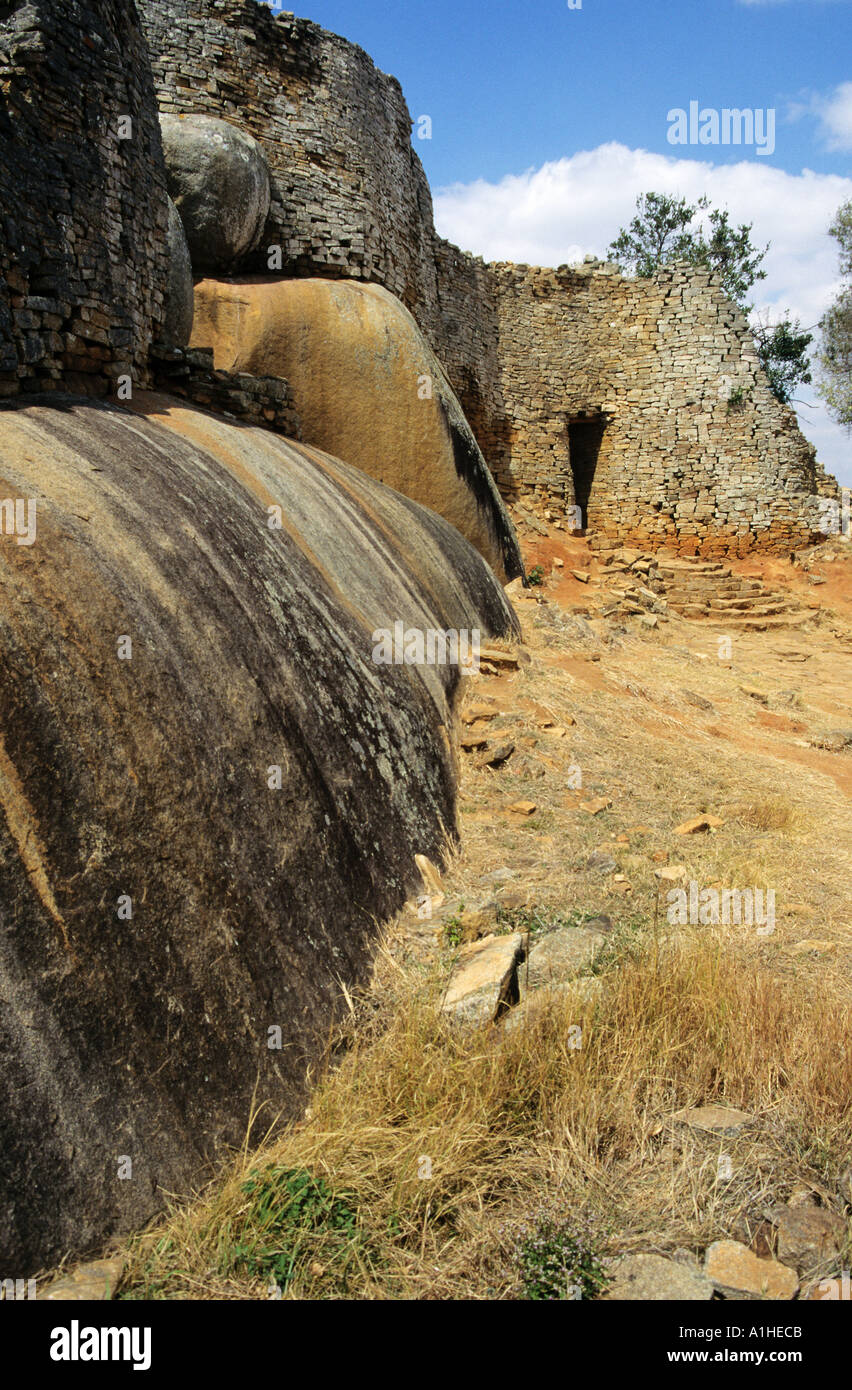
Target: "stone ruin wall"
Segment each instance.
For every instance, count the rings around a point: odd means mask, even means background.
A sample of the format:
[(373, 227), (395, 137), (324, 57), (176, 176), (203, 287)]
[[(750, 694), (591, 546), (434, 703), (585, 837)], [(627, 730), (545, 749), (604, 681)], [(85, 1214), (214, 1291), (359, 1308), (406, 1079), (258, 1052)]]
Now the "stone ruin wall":
[[(150, 385), (149, 347), (158, 337), (166, 272), (166, 199), (154, 92), (163, 111), (217, 115), (246, 129), (262, 145), (272, 176), (272, 204), (261, 247), (241, 269), (269, 274), (268, 247), (281, 246), (283, 276), (348, 277), (380, 283), (406, 303), (443, 363), (503, 494), (566, 510), (575, 504), (568, 423), (585, 415), (605, 424), (587, 515), (594, 544), (630, 543), (720, 553), (807, 544), (817, 533), (815, 494), (835, 495), (789, 409), (775, 403), (761, 374), (743, 318), (701, 271), (668, 270), (650, 281), (629, 281), (601, 264), (551, 270), (484, 263), (435, 236), (429, 187), (411, 141), (411, 119), (398, 81), (378, 71), (362, 49), (306, 20), (273, 13), (253, 0), (124, 0), (68, 0), (60, 14), (51, 0), (0, 4), (0, 229), (0, 396), (55, 387), (104, 394), (123, 371)], [(720, 393), (724, 376), (746, 393), (740, 408), (731, 409)], [(133, 139), (116, 138), (120, 115), (133, 117)]]
[[(490, 282), (496, 313), (498, 377), (477, 391), (496, 415), (486, 426), (490, 457), (505, 494), (535, 497), (567, 508), (576, 504), (568, 422), (597, 422), (603, 428), (586, 523), (596, 546), (667, 547), (689, 553), (740, 555), (755, 547), (782, 550), (809, 543), (819, 532), (819, 495), (835, 496), (836, 486), (815, 461), (815, 452), (800, 432), (793, 409), (776, 402), (765, 379), (744, 317), (705, 270), (669, 266), (651, 280), (625, 279), (613, 266), (597, 263), (554, 270), (499, 264), (478, 270), (479, 294)], [(467, 349), (464, 333), (444, 348), (454, 376)]]
[[(526, 496), (567, 511), (575, 502), (568, 422), (584, 416), (605, 424), (586, 520), (595, 545), (669, 546), (688, 552), (741, 554), (756, 545), (779, 550), (808, 543), (818, 534), (816, 494), (837, 490), (818, 467), (790, 409), (775, 402), (760, 371), (745, 320), (703, 271), (670, 269), (651, 280), (631, 281), (601, 263), (551, 270), (482, 262), (435, 236), (429, 187), (411, 141), (412, 122), (399, 83), (377, 70), (363, 50), (305, 20), (273, 13), (251, 0), (140, 0), (161, 108), (176, 113), (201, 112), (230, 119), (249, 131), (264, 149), (274, 182), (272, 205), (261, 249), (244, 269), (268, 272), (268, 246), (282, 245), (282, 275), (344, 276), (380, 282), (409, 307), (447, 371), (499, 487), (509, 500)], [(744, 396), (740, 404), (726, 402), (724, 379)]]
[(177, 114), (205, 114), (230, 121), (252, 134), (263, 149), (271, 175), (271, 207), (260, 248), (244, 262), (243, 271), (269, 274), (268, 247), (281, 246), (284, 275), (358, 279), (378, 282), (399, 297), (421, 322), (434, 315), (437, 298), (431, 195), (425, 174), (411, 143), (412, 123), (399, 81), (379, 71), (361, 47), (291, 14), (275, 14), (254, 0), (139, 0), (161, 111)]
[[(157, 111), (143, 34), (133, 0), (21, 0), (0, 5), (0, 397), (59, 389), (105, 396), (123, 373), (146, 385), (148, 348), (162, 320), (166, 262), (167, 201)], [(131, 117), (130, 139), (119, 139), (119, 117)]]

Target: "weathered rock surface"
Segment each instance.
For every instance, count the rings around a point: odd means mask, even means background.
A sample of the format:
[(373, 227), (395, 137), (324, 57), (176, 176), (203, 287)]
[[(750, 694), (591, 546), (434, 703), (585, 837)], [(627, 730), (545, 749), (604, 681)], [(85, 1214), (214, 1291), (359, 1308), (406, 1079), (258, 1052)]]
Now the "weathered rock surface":
[(355, 465), (448, 519), (481, 553), (504, 581), (525, 573), (513, 525), (445, 373), (405, 306), (380, 285), (311, 279), (291, 280), (243, 279), (236, 282), (204, 281), (197, 285), (193, 344), (213, 347), (217, 368), (288, 379), (305, 441)]
[[(170, 398), (137, 394), (132, 411), (66, 397), (0, 410), (1, 495), (38, 500), (35, 544), (0, 536), (0, 1049), (0, 1269), (17, 1277), (142, 1223), (162, 1204), (163, 1191), (185, 1192), (226, 1145), (243, 1140), (254, 1088), (270, 1114), (292, 1114), (303, 1101), (304, 1066), (316, 1056), (345, 984), (363, 978), (375, 927), (421, 888), (415, 853), (440, 860), (444, 826), (454, 827), (455, 766), (447, 730), (461, 679), (457, 668), (373, 665), (373, 630), (391, 624), (512, 635), (514, 621), (492, 572), (445, 521), (355, 469), (267, 432), (226, 422)], [(282, 529), (271, 529), (269, 508), (281, 508)]]
[(702, 1272), (686, 1264), (653, 1254), (641, 1254), (627, 1255), (614, 1262), (612, 1267), (613, 1281), (603, 1301), (708, 1301), (714, 1293), (713, 1284)]
[(711, 1105), (678, 1111), (670, 1117), (690, 1127), (710, 1132), (735, 1133), (754, 1120), (754, 1116), (750, 1113), (719, 1105)]
[(125, 1260), (121, 1256), (82, 1265), (49, 1285), (43, 1292), (39, 1292), (37, 1297), (44, 1301), (109, 1301), (113, 1297), (124, 1270)]
[(190, 253), (182, 220), (176, 207), (170, 197), (168, 204), (168, 277), (164, 302), (165, 315), (160, 334), (161, 341), (168, 346), (185, 347), (190, 341), (194, 312), (194, 288)]
[[(576, 974), (591, 963), (605, 942), (605, 934), (585, 929), (568, 927), (549, 932), (531, 948), (529, 960), (528, 986), (531, 991), (547, 985), (558, 984)], [(524, 983), (527, 979), (526, 969), (522, 973)]]
[(523, 939), (519, 933), (503, 936), (492, 935), (467, 946), (461, 951), (449, 982), (442, 1006), (443, 1011), (453, 1022), (471, 1026), (482, 1026), (495, 1020), (518, 999), (517, 964), (522, 953)]
[(782, 1208), (778, 1214), (777, 1231), (777, 1253), (779, 1260), (796, 1268), (800, 1274), (807, 1274), (818, 1268), (824, 1261), (835, 1259), (840, 1253), (846, 1233), (846, 1223), (835, 1213), (815, 1205), (804, 1204), (799, 1206)]
[(183, 221), (195, 274), (226, 271), (257, 247), (263, 231), (270, 204), (269, 172), (261, 148), (251, 135), (225, 120), (203, 115), (174, 116), (164, 113), (160, 118), (168, 190)]
[(705, 1255), (705, 1274), (717, 1290), (729, 1297), (741, 1299), (747, 1298), (777, 1300), (791, 1300), (799, 1287), (796, 1271), (772, 1259), (761, 1258), (741, 1243), (733, 1240), (722, 1240), (709, 1245)]
[[(535, 990), (525, 992), (525, 964), (518, 966), (518, 983), (521, 1001), (504, 1016), (503, 1027), (504, 1032), (533, 1027), (544, 1011), (556, 1003), (560, 1005), (569, 1001), (577, 1010), (576, 1027), (586, 1006), (592, 1004), (601, 992), (603, 982), (597, 977), (576, 978), (556, 984), (542, 986)], [(578, 1051), (582, 1044), (581, 1035), (576, 1035), (576, 1044)]]

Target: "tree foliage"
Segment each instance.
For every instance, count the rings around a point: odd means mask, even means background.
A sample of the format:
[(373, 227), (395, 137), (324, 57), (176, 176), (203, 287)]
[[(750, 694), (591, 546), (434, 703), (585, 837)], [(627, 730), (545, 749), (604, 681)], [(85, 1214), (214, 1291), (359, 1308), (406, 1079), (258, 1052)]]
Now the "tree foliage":
[(813, 340), (813, 334), (802, 330), (800, 322), (787, 315), (784, 319), (774, 324), (757, 320), (751, 326), (759, 359), (773, 393), (781, 403), (790, 403), (797, 385), (811, 383), (812, 377), (807, 357), (807, 350)]
[(840, 272), (847, 282), (842, 286), (838, 297), (821, 321), (820, 326), (822, 338), (819, 359), (820, 376), (818, 390), (826, 402), (831, 413), (840, 424), (852, 429), (852, 200), (841, 207), (829, 231), (838, 241), (840, 253)]
[[(752, 224), (732, 225), (727, 210), (711, 208), (705, 195), (694, 204), (663, 194), (650, 192), (637, 198), (637, 211), (628, 228), (622, 229), (609, 248), (610, 257), (631, 273), (643, 278), (652, 276), (660, 266), (675, 261), (703, 266), (714, 272), (728, 296), (738, 304), (746, 316), (754, 309), (745, 299), (756, 282), (767, 277), (761, 266), (770, 246), (759, 249), (751, 241)], [(798, 384), (811, 382), (807, 351), (813, 335), (804, 331), (799, 321), (787, 314), (775, 324), (758, 320), (752, 326), (758, 356), (776, 399), (789, 403)]]

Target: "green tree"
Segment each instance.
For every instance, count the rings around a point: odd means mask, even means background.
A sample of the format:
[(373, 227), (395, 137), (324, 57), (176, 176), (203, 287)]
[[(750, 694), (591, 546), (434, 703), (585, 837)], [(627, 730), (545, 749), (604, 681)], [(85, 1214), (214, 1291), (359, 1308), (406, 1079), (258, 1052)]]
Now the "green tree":
[[(610, 258), (634, 275), (649, 278), (660, 266), (677, 260), (706, 267), (714, 272), (728, 295), (748, 316), (754, 309), (745, 299), (756, 281), (767, 278), (762, 264), (770, 245), (760, 250), (751, 241), (752, 224), (731, 225), (727, 210), (711, 209), (706, 195), (692, 205), (685, 200), (651, 192), (638, 197), (636, 214), (627, 229), (622, 229), (609, 248)], [(807, 352), (813, 336), (802, 330), (802, 325), (788, 314), (775, 324), (759, 321), (751, 324), (758, 356), (775, 397), (785, 403), (790, 400), (797, 385), (811, 381)]]
[(758, 356), (773, 393), (781, 403), (789, 403), (797, 386), (801, 384), (809, 384), (812, 380), (807, 354), (807, 350), (813, 340), (813, 334), (802, 330), (801, 322), (788, 316), (774, 324), (757, 320), (751, 324)]
[(818, 389), (836, 421), (852, 430), (852, 200), (841, 207), (829, 231), (838, 240), (840, 251), (840, 271), (846, 282), (841, 288), (840, 294), (821, 321), (821, 349), (818, 360), (820, 371)]

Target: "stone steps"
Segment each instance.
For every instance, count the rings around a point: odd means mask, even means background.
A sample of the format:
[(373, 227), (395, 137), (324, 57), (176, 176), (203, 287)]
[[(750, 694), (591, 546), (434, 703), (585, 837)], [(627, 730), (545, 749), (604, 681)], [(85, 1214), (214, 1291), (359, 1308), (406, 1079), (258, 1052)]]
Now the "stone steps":
[(726, 626), (746, 631), (759, 631), (776, 630), (800, 626), (809, 620), (813, 615), (810, 611), (802, 611), (797, 613), (791, 612), (776, 616), (746, 616), (727, 621)]
[(729, 618), (755, 616), (754, 617), (776, 616), (782, 613), (797, 611), (794, 606), (782, 600), (752, 605), (746, 604), (735, 610), (711, 604), (708, 609), (708, 616)]
[(698, 576), (712, 578), (728, 578), (731, 574), (730, 568), (722, 565), (701, 564), (691, 565), (683, 563), (676, 566), (667, 564), (660, 564), (658, 568), (661, 575), (666, 576), (693, 578)]
[(661, 586), (667, 597), (675, 601), (679, 598), (686, 600), (696, 597), (708, 596), (721, 597), (739, 597), (743, 592), (739, 587), (727, 585), (719, 586), (701, 584), (691, 585)]
[[(634, 583), (641, 580), (664, 601), (672, 613), (690, 620), (710, 622), (744, 630), (765, 630), (769, 628), (800, 625), (812, 615), (809, 611), (803, 611), (782, 592), (768, 590), (760, 579), (741, 578), (733, 573), (730, 566), (722, 561), (657, 556), (642, 556), (633, 566), (613, 566), (612, 575), (631, 579)], [(635, 564), (641, 565), (642, 573), (636, 571)], [(634, 596), (624, 594), (626, 600)]]
[(761, 600), (763, 595), (741, 594), (734, 596), (721, 596), (717, 595), (713, 597), (711, 606), (716, 610), (725, 611), (732, 611), (749, 608)]
[(670, 606), (701, 604), (711, 603), (715, 606), (735, 608), (749, 606), (764, 599), (766, 595), (745, 595), (740, 592), (733, 594), (718, 594), (714, 592), (694, 592), (674, 593), (665, 590), (665, 596)]

